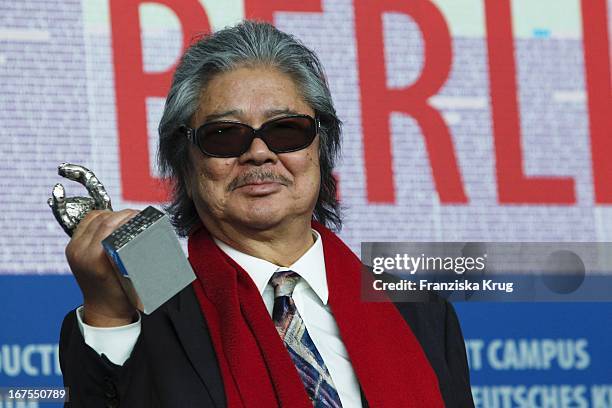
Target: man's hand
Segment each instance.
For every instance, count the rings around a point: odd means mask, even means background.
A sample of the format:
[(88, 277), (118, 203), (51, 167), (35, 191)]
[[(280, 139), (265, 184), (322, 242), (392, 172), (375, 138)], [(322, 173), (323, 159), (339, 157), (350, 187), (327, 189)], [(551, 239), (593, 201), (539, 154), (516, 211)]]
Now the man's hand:
[(64, 187), (60, 184), (55, 185), (48, 203), (55, 217), (67, 234), (72, 237), (66, 248), (66, 256), (70, 267), (81, 289), (84, 299), (84, 322), (90, 325), (101, 327), (109, 327), (125, 325), (133, 322), (136, 315), (136, 307), (143, 309), (130, 281), (119, 274), (103, 249), (101, 241), (139, 212), (130, 209), (112, 213), (110, 197), (94, 173), (82, 166), (64, 163), (58, 167), (58, 173), (67, 178), (78, 182), (85, 186), (90, 197), (65, 197)]
[(98, 210), (91, 211), (79, 224), (66, 248), (66, 256), (71, 269), (81, 289), (84, 299), (84, 321), (91, 326), (108, 327), (125, 325), (133, 322), (136, 315), (136, 307), (143, 309), (130, 281), (115, 270), (114, 264), (110, 261), (102, 245), (101, 241), (139, 212), (135, 210), (128, 209), (117, 212)]

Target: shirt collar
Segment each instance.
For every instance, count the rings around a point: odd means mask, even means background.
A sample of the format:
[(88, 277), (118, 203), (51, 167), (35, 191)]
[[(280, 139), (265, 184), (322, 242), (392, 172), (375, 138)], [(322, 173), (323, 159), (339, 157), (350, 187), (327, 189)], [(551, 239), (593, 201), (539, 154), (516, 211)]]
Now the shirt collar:
[(215, 238), (213, 238), (218, 247), (229, 256), (245, 270), (249, 275), (262, 295), (270, 279), (275, 272), (282, 271), (291, 270), (299, 274), (313, 290), (321, 300), (324, 305), (327, 305), (329, 295), (327, 282), (322, 239), (317, 231), (312, 230), (315, 240), (314, 244), (294, 263), (288, 267), (282, 267), (265, 260), (249, 255), (238, 250)]

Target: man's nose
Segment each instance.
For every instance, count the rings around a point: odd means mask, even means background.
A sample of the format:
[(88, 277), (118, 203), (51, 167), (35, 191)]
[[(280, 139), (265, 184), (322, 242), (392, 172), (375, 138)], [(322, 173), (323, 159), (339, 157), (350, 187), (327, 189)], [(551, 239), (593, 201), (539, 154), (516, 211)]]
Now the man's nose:
[(273, 163), (278, 160), (278, 156), (268, 148), (267, 144), (260, 138), (256, 136), (253, 140), (248, 150), (239, 157), (239, 161), (244, 164), (251, 162), (252, 164), (259, 165), (270, 162)]

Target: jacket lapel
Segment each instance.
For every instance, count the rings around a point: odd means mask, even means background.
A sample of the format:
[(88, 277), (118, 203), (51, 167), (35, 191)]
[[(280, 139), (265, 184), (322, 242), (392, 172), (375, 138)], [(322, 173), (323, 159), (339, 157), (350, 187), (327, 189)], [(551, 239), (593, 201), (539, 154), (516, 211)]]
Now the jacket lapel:
[(218, 365), (216, 354), (213, 347), (208, 328), (197, 301), (193, 288), (189, 286), (180, 292), (176, 302), (168, 302), (167, 312), (176, 330), (179, 339), (189, 359), (202, 381), (216, 407), (226, 408), (226, 401), (223, 383)]

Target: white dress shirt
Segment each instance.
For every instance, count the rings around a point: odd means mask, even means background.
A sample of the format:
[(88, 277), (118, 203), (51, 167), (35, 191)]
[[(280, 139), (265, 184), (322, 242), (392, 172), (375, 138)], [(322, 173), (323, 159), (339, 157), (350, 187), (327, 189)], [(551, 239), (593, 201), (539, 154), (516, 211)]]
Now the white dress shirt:
[[(291, 270), (299, 274), (302, 278), (295, 287), (293, 294), (295, 305), (314, 343), (325, 362), (339, 395), (343, 407), (362, 407), (359, 385), (336, 323), (328, 304), (328, 290), (322, 240), (319, 234), (313, 230), (316, 241), (295, 263), (288, 267), (281, 267), (265, 260), (243, 253), (216, 239), (215, 243), (248, 273), (262, 295), (267, 311), (272, 315), (274, 300), (274, 289), (268, 282), (275, 272)], [(124, 326), (112, 328), (100, 328), (87, 325), (82, 320), (82, 306), (77, 311), (77, 320), (86, 343), (100, 354), (105, 354), (109, 360), (116, 364), (122, 365), (129, 357), (139, 335), (141, 326), (140, 317), (137, 322)]]

